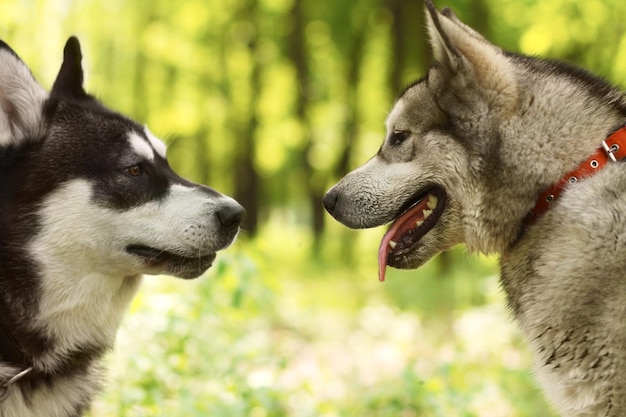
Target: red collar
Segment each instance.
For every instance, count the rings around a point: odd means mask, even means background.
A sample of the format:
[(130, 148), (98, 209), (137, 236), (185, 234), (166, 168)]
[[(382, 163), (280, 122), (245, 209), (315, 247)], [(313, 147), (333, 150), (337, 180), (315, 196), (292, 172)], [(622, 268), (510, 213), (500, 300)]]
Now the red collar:
[(525, 226), (531, 225), (557, 201), (565, 187), (569, 184), (573, 184), (585, 178), (593, 175), (600, 169), (610, 162), (614, 162), (626, 158), (626, 126), (619, 129), (610, 135), (602, 142), (602, 146), (597, 149), (596, 152), (584, 161), (575, 169), (567, 173), (558, 181), (538, 196), (535, 207), (525, 220)]

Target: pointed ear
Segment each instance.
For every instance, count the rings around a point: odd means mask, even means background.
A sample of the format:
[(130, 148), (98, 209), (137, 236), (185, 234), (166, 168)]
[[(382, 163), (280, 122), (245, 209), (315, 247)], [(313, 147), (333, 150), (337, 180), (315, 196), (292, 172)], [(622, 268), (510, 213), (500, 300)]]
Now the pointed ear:
[(11, 48), (5, 43), (0, 40), (0, 147), (16, 144), (26, 139), (34, 139), (39, 137), (43, 128), (42, 123), (42, 117), (43, 105), (48, 96), (44, 89), (37, 83), (29, 69)]
[(440, 98), (446, 98), (462, 102), (453, 104), (469, 104), (481, 100), (486, 101), (488, 105), (508, 110), (517, 103), (518, 89), (513, 66), (500, 48), (490, 43), (478, 33), (460, 21), (450, 9), (444, 9), (441, 13), (436, 9), (431, 0), (426, 0), (428, 30), (435, 59), (437, 63), (429, 74), (429, 84)]
[(62, 65), (51, 90), (51, 95), (56, 96), (63, 96), (78, 99), (89, 98), (83, 88), (83, 71), (81, 63), (82, 59), (80, 44), (77, 38), (72, 36), (68, 40), (64, 48), (64, 56)]

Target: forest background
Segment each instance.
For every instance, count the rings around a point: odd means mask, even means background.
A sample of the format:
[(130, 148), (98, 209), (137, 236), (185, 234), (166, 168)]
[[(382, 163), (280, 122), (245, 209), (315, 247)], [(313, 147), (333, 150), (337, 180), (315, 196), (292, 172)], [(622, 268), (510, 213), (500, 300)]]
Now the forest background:
[[(504, 305), (497, 279), (497, 258), (468, 255), (462, 246), (440, 255), (418, 271), (391, 271), (384, 285), (376, 281), (376, 247), (384, 230), (352, 231), (341, 227), (322, 211), (321, 196), (337, 179), (375, 154), (383, 139), (385, 116), (402, 88), (422, 75), (431, 63), (421, 0), (7, 0), (0, 2), (0, 37), (16, 50), (46, 89), (54, 82), (67, 36), (78, 35), (83, 47), (87, 89), (113, 108), (146, 124), (169, 144), (169, 162), (180, 174), (234, 196), (248, 209), (245, 229), (236, 245), (219, 255), (217, 264), (201, 279), (189, 282), (166, 277), (148, 277), (119, 334), (116, 350), (107, 359), (110, 369), (104, 393), (89, 416), (174, 416), (277, 417), (554, 416), (533, 382), (528, 351)], [(564, 60), (584, 67), (620, 85), (626, 83), (626, 3), (621, 0), (438, 0), (437, 7), (450, 6), (465, 22), (507, 50)]]

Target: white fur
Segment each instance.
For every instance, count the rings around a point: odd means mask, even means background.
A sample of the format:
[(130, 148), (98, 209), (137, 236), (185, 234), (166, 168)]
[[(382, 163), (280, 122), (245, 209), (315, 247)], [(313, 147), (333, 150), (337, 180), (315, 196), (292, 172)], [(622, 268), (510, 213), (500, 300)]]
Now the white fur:
[(128, 139), (131, 146), (134, 151), (139, 155), (150, 161), (154, 161), (154, 150), (146, 140), (140, 136), (135, 133), (131, 133)]
[(193, 253), (215, 252), (221, 248), (217, 233), (216, 216), (212, 215), (216, 201), (192, 187), (174, 185), (164, 201), (150, 202), (126, 211), (113, 210), (93, 204), (91, 183), (79, 179), (68, 182), (50, 195), (43, 204), (41, 211), (41, 231), (30, 246), (31, 257), (37, 260), (41, 269), (41, 307), (34, 326), (45, 330), (51, 338), (60, 342), (59, 352), (68, 351), (78, 346), (102, 344), (111, 346), (123, 315), (139, 284), (141, 273), (159, 273), (164, 271), (146, 271), (145, 264), (124, 250), (128, 244), (144, 244), (166, 250)]
[(6, 146), (17, 143), (28, 137), (35, 138), (40, 134), (42, 106), (47, 97), (47, 93), (33, 78), (28, 68), (14, 55), (5, 49), (0, 49), (0, 147)]
[(145, 128), (145, 132), (152, 146), (159, 155), (164, 158), (166, 157), (166, 153), (167, 147), (163, 141), (158, 138), (146, 127)]
[[(112, 217), (112, 211), (96, 207), (91, 201), (91, 186), (86, 180), (75, 180), (64, 185), (47, 198), (41, 210), (42, 231), (30, 246), (31, 257), (39, 262), (41, 270), (41, 305), (34, 327), (46, 331), (51, 338), (60, 344), (54, 354), (63, 354), (79, 346), (100, 345), (111, 346), (123, 315), (140, 282), (139, 271), (131, 269), (128, 259), (125, 263), (115, 262), (116, 257), (128, 257), (113, 239), (104, 220)], [(52, 365), (57, 357), (43, 359), (45, 367), (48, 360)], [(91, 212), (90, 216), (83, 215)]]

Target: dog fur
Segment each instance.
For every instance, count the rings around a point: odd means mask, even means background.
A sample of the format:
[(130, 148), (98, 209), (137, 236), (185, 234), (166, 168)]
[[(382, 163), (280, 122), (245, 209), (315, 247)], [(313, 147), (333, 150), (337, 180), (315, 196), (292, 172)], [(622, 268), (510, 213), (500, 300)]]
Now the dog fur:
[[(340, 180), (324, 197), (325, 208), (339, 221), (352, 228), (367, 228), (383, 225), (411, 211), (421, 226), (408, 230), (395, 222), (383, 240), (380, 253), (382, 277), (386, 264), (400, 268), (417, 268), (437, 253), (464, 242), (471, 252), (500, 253), (501, 283), (511, 310), (534, 353), (536, 377), (547, 395), (564, 416), (626, 416), (626, 163), (610, 163), (593, 176), (566, 187), (560, 199), (532, 225), (524, 222), (540, 194), (592, 154), (605, 138), (626, 123), (626, 103), (622, 93), (600, 78), (566, 64), (505, 52), (462, 23), (448, 8), (440, 12), (426, 0), (428, 26), (435, 62), (426, 75), (401, 93), (386, 121), (387, 134), (381, 149), (372, 159)], [(415, 206), (428, 213), (415, 214)]]
[[(101, 384), (100, 357), (112, 347), (122, 316), (140, 284), (142, 274), (166, 274), (187, 278), (197, 277), (210, 267), (217, 251), (227, 247), (236, 237), (245, 211), (237, 202), (207, 187), (190, 182), (176, 175), (166, 161), (166, 146), (143, 126), (109, 109), (84, 91), (80, 47), (77, 38), (70, 38), (65, 47), (63, 65), (49, 94), (34, 79), (28, 68), (6, 44), (0, 42), (0, 328), (6, 337), (0, 340), (0, 417), (76, 417), (85, 413)], [(4, 357), (10, 345), (21, 354), (22, 364)], [(30, 372), (16, 382), (10, 379), (29, 367)]]

